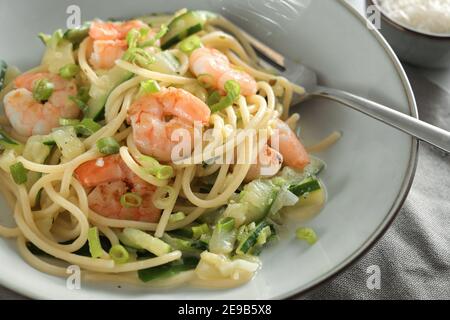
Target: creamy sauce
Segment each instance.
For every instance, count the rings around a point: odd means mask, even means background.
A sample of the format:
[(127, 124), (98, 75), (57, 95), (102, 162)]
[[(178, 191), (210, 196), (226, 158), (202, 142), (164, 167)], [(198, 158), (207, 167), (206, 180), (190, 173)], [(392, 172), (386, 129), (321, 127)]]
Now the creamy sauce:
[(442, 35), (450, 35), (450, 0), (377, 0), (377, 4), (381, 7), (382, 11), (390, 18), (398, 23), (421, 32)]

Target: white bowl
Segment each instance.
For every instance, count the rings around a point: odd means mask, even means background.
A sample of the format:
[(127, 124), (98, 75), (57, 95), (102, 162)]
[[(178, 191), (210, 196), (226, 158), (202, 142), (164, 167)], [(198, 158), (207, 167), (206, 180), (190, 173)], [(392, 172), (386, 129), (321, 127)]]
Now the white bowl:
[[(323, 212), (308, 224), (317, 231), (320, 241), (312, 247), (295, 240), (292, 232), (262, 254), (263, 268), (251, 283), (237, 289), (212, 291), (188, 288), (164, 291), (99, 284), (82, 284), (82, 290), (66, 290), (65, 280), (40, 273), (25, 263), (19, 255), (13, 242), (0, 239), (0, 283), (27, 296), (38, 298), (89, 299), (263, 299), (284, 298), (316, 286), (347, 266), (365, 252), (388, 227), (404, 201), (413, 179), (417, 157), (417, 141), (381, 123), (334, 103), (315, 100), (301, 108), (304, 139), (309, 144), (322, 138), (337, 129), (344, 133), (343, 139), (336, 145), (320, 155), (329, 165), (322, 177), (328, 188), (329, 200)], [(369, 31), (363, 18), (342, 1), (314, 1), (306, 0), (288, 1), (203, 1), (183, 1), (183, 6), (219, 11), (260, 39), (292, 58), (297, 59), (317, 70), (321, 81), (328, 86), (344, 89), (390, 106), (404, 113), (417, 116), (413, 94), (404, 72), (393, 52), (377, 31)], [(131, 2), (113, 0), (83, 1), (79, 0), (41, 1), (17, 0), (0, 4), (0, 37), (3, 43), (1, 57), (12, 64), (27, 68), (39, 62), (42, 46), (36, 36), (37, 32), (49, 32), (65, 25), (67, 5), (77, 4), (81, 7), (82, 19), (102, 18), (141, 15), (146, 12), (165, 12), (179, 9), (179, 1), (155, 0), (138, 0)], [(1, 205), (0, 222), (4, 223), (11, 214), (2, 201)], [(288, 226), (293, 231), (297, 225), (292, 224)]]

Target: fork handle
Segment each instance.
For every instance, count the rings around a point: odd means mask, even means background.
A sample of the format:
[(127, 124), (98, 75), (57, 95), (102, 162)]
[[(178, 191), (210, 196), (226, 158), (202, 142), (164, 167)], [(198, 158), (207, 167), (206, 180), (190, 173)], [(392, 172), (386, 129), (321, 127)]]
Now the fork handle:
[(369, 116), (379, 120), (408, 134), (437, 147), (450, 154), (450, 132), (437, 127), (392, 109), (380, 104), (359, 96), (340, 90), (323, 87), (317, 87), (315, 91), (310, 93), (310, 95), (326, 98), (346, 105)]

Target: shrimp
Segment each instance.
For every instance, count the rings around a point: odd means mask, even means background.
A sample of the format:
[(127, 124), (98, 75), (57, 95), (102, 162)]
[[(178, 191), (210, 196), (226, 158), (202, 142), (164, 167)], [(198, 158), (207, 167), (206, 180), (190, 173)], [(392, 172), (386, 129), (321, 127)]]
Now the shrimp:
[(271, 137), (269, 142), (258, 156), (256, 164), (252, 165), (245, 179), (245, 182), (250, 182), (259, 178), (269, 178), (275, 176), (280, 170), (283, 165), (293, 168), (303, 170), (310, 162), (309, 156), (306, 150), (296, 135), (292, 130), (287, 123), (277, 119), (275, 125), (276, 132)]
[(93, 42), (93, 49), (89, 61), (92, 66), (96, 69), (110, 69), (115, 65), (115, 61), (121, 58), (127, 49), (128, 46), (126, 40), (97, 40)]
[(224, 93), (224, 89), (225, 83), (229, 80), (234, 80), (239, 83), (241, 90), (241, 94), (245, 96), (250, 96), (256, 94), (257, 90), (257, 85), (255, 79), (245, 72), (235, 69), (233, 69), (228, 58), (223, 53), (216, 49), (206, 47), (197, 49), (191, 54), (189, 63), (191, 72), (202, 81)]
[[(119, 155), (113, 155), (106, 157), (92, 160), (81, 165), (75, 171), (75, 176), (85, 188), (95, 188), (88, 194), (88, 202), (90, 209), (103, 216), (114, 219), (151, 222), (158, 222), (162, 211), (154, 206), (152, 199), (156, 187), (149, 184), (140, 178), (131, 171)], [(135, 208), (124, 208), (120, 202), (120, 198), (125, 194), (130, 192), (134, 193), (142, 197), (142, 202), (140, 206)]]
[(275, 176), (280, 170), (282, 166), (283, 162), (283, 157), (280, 152), (266, 145), (262, 151), (258, 156), (257, 163), (252, 165), (245, 179), (245, 182), (250, 182), (257, 179), (262, 177), (269, 178)]
[(92, 39), (97, 40), (116, 40), (125, 39), (129, 31), (135, 29), (148, 28), (148, 25), (143, 22), (139, 20), (131, 20), (124, 22), (111, 22), (93, 21), (90, 27), (89, 35)]
[(278, 129), (271, 138), (271, 146), (273, 147), (274, 138), (278, 140), (279, 151), (282, 155), (284, 159), (284, 164), (290, 167), (303, 170), (310, 162), (309, 156), (305, 148), (297, 136), (287, 124), (278, 118), (275, 123), (275, 128)]
[[(77, 118), (80, 113), (80, 109), (68, 97), (77, 95), (77, 87), (74, 80), (66, 80), (58, 75), (42, 72), (38, 73), (25, 74), (16, 78), (14, 83), (16, 89), (7, 94), (4, 99), (4, 103), (5, 113), (14, 130), (22, 136), (42, 135), (49, 134), (53, 128), (58, 127), (60, 118)], [(54, 90), (48, 101), (44, 103), (34, 100), (32, 92), (35, 82), (42, 79), (48, 79), (54, 86)]]
[[(133, 20), (125, 22), (106, 22), (96, 21), (91, 24), (89, 32), (89, 36), (93, 41), (92, 47), (88, 54), (90, 56), (89, 63), (96, 69), (110, 69), (115, 65), (115, 61), (121, 58), (128, 48), (128, 45), (126, 39), (128, 32), (134, 29), (139, 30), (143, 28), (149, 28), (149, 26), (140, 20)], [(150, 29), (147, 36), (152, 37), (157, 33)]]
[(163, 88), (160, 92), (146, 95), (135, 101), (128, 111), (129, 119), (133, 129), (133, 136), (137, 147), (143, 153), (154, 157), (163, 162), (168, 162), (173, 161), (172, 156), (172, 150), (179, 142), (172, 141), (172, 134), (179, 129), (183, 129), (190, 133), (191, 140), (193, 136), (194, 124), (196, 121), (204, 125), (209, 122), (211, 112), (209, 108), (204, 102), (185, 90), (171, 87), (172, 88)]

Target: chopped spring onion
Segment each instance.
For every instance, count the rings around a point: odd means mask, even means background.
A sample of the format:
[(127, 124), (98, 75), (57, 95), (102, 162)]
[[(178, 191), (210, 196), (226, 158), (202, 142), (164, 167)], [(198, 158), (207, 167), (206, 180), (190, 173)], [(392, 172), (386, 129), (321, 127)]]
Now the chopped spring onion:
[(79, 109), (83, 112), (83, 115), (88, 110), (88, 106), (87, 103), (77, 97), (73, 96), (69, 96), (69, 99), (76, 104)]
[(213, 113), (218, 112), (230, 106), (239, 98), (241, 89), (239, 83), (233, 80), (229, 80), (225, 83), (224, 88), (227, 94), (227, 96), (222, 98), (219, 102), (211, 106), (210, 107), (210, 108)]
[(41, 32), (41, 33), (38, 34), (38, 38), (41, 40), (44, 45), (48, 45), (46, 44), (51, 40), (51, 36), (47, 34), (45, 34)]
[(213, 91), (208, 97), (207, 102), (208, 106), (211, 106), (216, 104), (220, 101), (222, 97), (218, 91)]
[(314, 230), (310, 228), (300, 228), (296, 231), (296, 235), (297, 239), (306, 241), (307, 242), (311, 245), (315, 244), (317, 241), (317, 236)]
[(93, 134), (99, 130), (103, 127), (92, 119), (88, 118), (84, 118), (79, 124), (75, 125), (75, 129), (77, 133), (78, 134), (87, 137), (91, 136)]
[(141, 48), (129, 48), (124, 54), (122, 59), (128, 62), (133, 63), (141, 67), (146, 68), (150, 67), (156, 60), (154, 56), (153, 56), (148, 52)]
[(89, 118), (86, 118), (80, 121), (81, 120), (75, 119), (70, 119), (60, 118), (58, 123), (62, 126), (69, 126), (74, 127), (75, 130), (77, 134), (85, 137), (89, 137), (90, 136), (101, 128), (101, 125)]
[(126, 263), (129, 259), (129, 254), (127, 250), (122, 245), (118, 244), (111, 247), (109, 254), (111, 257), (115, 262), (115, 263), (120, 264)]
[(183, 212), (176, 212), (178, 213), (171, 214), (169, 218), (169, 223), (176, 223), (176, 222), (184, 220), (186, 216)]
[(161, 89), (157, 81), (153, 80), (148, 80), (146, 81), (142, 81), (140, 84), (140, 93), (148, 94), (149, 93), (156, 93), (160, 91)]
[(52, 48), (56, 48), (61, 40), (63, 39), (64, 34), (62, 30), (61, 29), (57, 29), (52, 35), (48, 35), (43, 33), (39, 33), (38, 36), (45, 45)]
[(127, 193), (123, 195), (122, 195), (120, 199), (120, 201), (121, 205), (125, 208), (135, 208), (139, 207), (142, 203), (142, 197), (139, 195), (135, 193)]
[(218, 222), (217, 227), (218, 228), (222, 231), (227, 232), (229, 232), (233, 230), (235, 226), (235, 222), (234, 218), (227, 217), (227, 218), (222, 219)]
[(33, 87), (33, 97), (36, 101), (41, 102), (47, 101), (51, 96), (53, 94), (54, 86), (49, 80), (45, 79), (41, 79), (37, 81), (36, 81)]
[(98, 229), (97, 227), (93, 227), (89, 229), (88, 234), (88, 239), (89, 249), (92, 258), (99, 258), (103, 255), (103, 251), (100, 240)]
[(202, 43), (201, 44), (201, 40), (198, 36), (194, 35), (192, 36), (187, 38), (181, 42), (179, 47), (181, 51), (187, 54), (189, 54), (193, 52), (195, 50), (201, 47)]
[(18, 162), (10, 166), (10, 172), (16, 184), (20, 185), (26, 183), (27, 181), (27, 177), (28, 171), (23, 165), (21, 162)]
[(165, 180), (173, 177), (174, 175), (174, 171), (172, 167), (167, 165), (162, 165), (155, 159), (151, 157), (147, 156), (140, 156), (139, 161), (146, 171), (150, 174), (161, 180)]
[(139, 45), (140, 48), (144, 48), (152, 46), (154, 46), (156, 42), (160, 39), (168, 32), (168, 28), (165, 24), (161, 25), (159, 32), (151, 39), (144, 42), (140, 44)]
[(70, 96), (69, 99), (76, 104), (79, 109), (85, 114), (87, 112), (88, 108), (88, 107), (87, 103), (90, 98), (89, 92), (89, 88), (87, 87), (80, 87), (78, 90), (77, 96)]
[(200, 237), (204, 234), (208, 234), (210, 230), (209, 231), (209, 227), (207, 224), (203, 224), (198, 226), (193, 226), (192, 228), (193, 238), (196, 239), (200, 239)]
[(79, 124), (81, 122), (77, 119), (72, 119), (60, 118), (59, 120), (59, 124), (62, 126), (75, 126)]
[(62, 78), (66, 79), (70, 79), (74, 77), (79, 73), (80, 69), (80, 68), (78, 65), (74, 64), (69, 64), (67, 65), (66, 65), (59, 70), (59, 74)]
[(98, 140), (96, 144), (99, 151), (103, 154), (108, 155), (115, 154), (119, 153), (120, 147), (119, 143), (113, 138), (111, 137), (107, 137), (99, 140)]
[(126, 37), (127, 45), (128, 43), (128, 48), (135, 48), (137, 45), (138, 41), (141, 36), (141, 34), (139, 30), (135, 29), (131, 29), (128, 33)]

